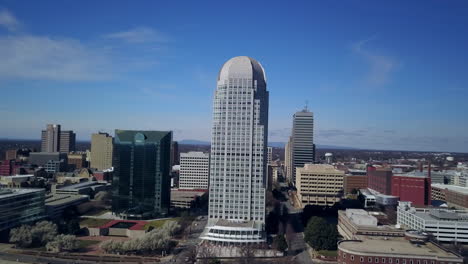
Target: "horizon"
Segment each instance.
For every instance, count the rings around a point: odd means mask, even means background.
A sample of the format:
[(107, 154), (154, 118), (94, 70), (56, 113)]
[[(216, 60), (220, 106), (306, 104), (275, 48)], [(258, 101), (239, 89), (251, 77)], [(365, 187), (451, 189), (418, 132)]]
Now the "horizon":
[[(357, 148), (344, 146), (316, 144), (317, 149), (336, 150), (363, 151), (377, 151), (400, 152), (410, 152), (433, 153), (440, 153), (463, 154), (468, 154), (468, 152), (446, 151), (433, 151), (429, 150), (425, 151), (417, 150), (405, 150), (391, 149), (393, 150), (387, 149), (379, 149)], [(183, 139), (181, 140), (176, 140), (180, 145), (185, 145), (211, 146), (211, 141), (205, 141), (193, 139)], [(0, 140), (13, 141), (36, 141), (40, 143), (41, 139), (24, 139), (4, 138), (0, 138)], [(203, 143), (208, 143), (206, 144), (179, 143), (183, 141), (197, 141)], [(76, 143), (91, 143), (91, 141), (81, 140), (77, 140)], [(282, 144), (286, 145), (286, 142), (273, 141), (268, 143)], [(284, 146), (281, 147), (269, 145), (268, 147), (284, 149)]]
[[(306, 105), (314, 114), (315, 144), (375, 150), (468, 153), (468, 122), (463, 122), (468, 111), (468, 70), (465, 64), (468, 59), (468, 37), (464, 32), (468, 23), (468, 3), (463, 1), (442, 2), (438, 1), (391, 2), (353, 1), (344, 3), (324, 2), (301, 2), (291, 5), (274, 2), (249, 2), (249, 10), (242, 2), (230, 4), (224, 12), (211, 12), (210, 6), (219, 6), (218, 2), (185, 3), (183, 9), (176, 3), (143, 2), (139, 5), (131, 5), (124, 1), (113, 1), (111, 10), (107, 2), (64, 2), (44, 1), (27, 3), (0, 0), (0, 57), (4, 58), (0, 67), (0, 85), (4, 99), (0, 109), (0, 137), (21, 140), (38, 138), (48, 122), (60, 124), (64, 130), (73, 130), (81, 142), (90, 139), (92, 133), (103, 131), (113, 135), (114, 127), (136, 130), (173, 130), (175, 139), (210, 141), (211, 135), (213, 94), (216, 87), (216, 77), (223, 63), (234, 56), (245, 55), (258, 60), (265, 69), (270, 96), (269, 142), (286, 142), (291, 132), (292, 116)], [(232, 20), (237, 14), (243, 14), (244, 19)]]

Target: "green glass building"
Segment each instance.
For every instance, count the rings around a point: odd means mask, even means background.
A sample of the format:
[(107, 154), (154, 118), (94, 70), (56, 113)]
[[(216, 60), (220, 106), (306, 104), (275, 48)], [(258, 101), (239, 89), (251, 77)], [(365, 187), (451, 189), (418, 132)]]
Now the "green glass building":
[(170, 190), (171, 152), (172, 132), (164, 131), (145, 131), (115, 130), (115, 134), (113, 154), (113, 161), (114, 171), (112, 185), (112, 212), (126, 219), (144, 219), (160, 217), (167, 215), (169, 211), (170, 203)]

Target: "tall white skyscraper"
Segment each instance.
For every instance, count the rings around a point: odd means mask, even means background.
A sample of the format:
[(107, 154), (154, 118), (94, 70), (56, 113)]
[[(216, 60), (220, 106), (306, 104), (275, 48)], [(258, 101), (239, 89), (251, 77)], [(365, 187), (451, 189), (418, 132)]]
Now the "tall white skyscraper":
[(292, 182), (295, 183), (296, 175), (296, 167), (303, 167), (307, 163), (313, 163), (315, 160), (315, 147), (313, 141), (313, 134), (314, 122), (313, 113), (309, 111), (306, 108), (303, 110), (295, 113), (293, 117), (292, 142), (292, 149), (291, 153), (292, 159)]
[(210, 168), (209, 207), (209, 220), (201, 239), (224, 243), (252, 243), (265, 241), (265, 195), (267, 183), (267, 146), (268, 124), (268, 101), (269, 95), (266, 89), (266, 79), (264, 70), (260, 63), (253, 59), (245, 56), (239, 56), (231, 59), (224, 64), (219, 73), (214, 99), (213, 119)]
[(208, 189), (209, 169), (209, 160), (210, 156), (208, 153), (198, 152), (190, 152), (186, 153), (180, 153), (180, 162), (179, 185), (179, 189), (201, 189), (206, 190)]

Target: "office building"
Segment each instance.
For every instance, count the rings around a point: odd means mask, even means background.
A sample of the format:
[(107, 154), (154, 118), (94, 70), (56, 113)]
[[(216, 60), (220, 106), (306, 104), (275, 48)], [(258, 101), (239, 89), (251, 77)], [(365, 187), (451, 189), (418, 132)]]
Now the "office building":
[(16, 160), (17, 158), (17, 154), (18, 150), (16, 149), (12, 149), (10, 150), (6, 150), (5, 155), (5, 160)]
[(454, 207), (462, 209), (468, 209), (468, 187), (462, 187), (453, 185), (435, 184), (431, 184), (431, 196), (432, 200), (436, 200), (445, 202), (450, 207)]
[(171, 147), (171, 166), (178, 165), (180, 164), (179, 146), (177, 141), (173, 141)]
[(366, 174), (362, 175), (349, 173), (344, 176), (344, 194), (350, 194), (354, 192), (355, 191), (362, 189), (367, 188), (367, 176)]
[(392, 168), (376, 167), (369, 166), (367, 169), (368, 183), (368, 187), (373, 190), (386, 195), (391, 195), (392, 181)]
[(340, 201), (343, 193), (343, 184), (345, 172), (337, 169), (333, 165), (317, 164), (306, 164), (302, 167), (296, 167), (296, 184), (298, 198), (303, 207), (309, 204), (316, 205), (331, 206)]
[(125, 218), (140, 219), (152, 218), (167, 215), (170, 207), (170, 183), (171, 159), (170, 155), (172, 138), (172, 132), (160, 131), (142, 131), (116, 130), (115, 133), (113, 159), (114, 170), (112, 184), (112, 212)]
[(18, 163), (14, 160), (5, 160), (0, 162), (0, 176), (9, 176), (18, 174), (19, 172), (20, 167), (21, 167), (19, 163)]
[(454, 210), (435, 208), (419, 208), (413, 207), (411, 202), (402, 202), (400, 201), (397, 208), (397, 224), (398, 224), (405, 228), (430, 233), (436, 239), (441, 242), (447, 242), (451, 243), (455, 242), (460, 243), (468, 243), (468, 211), (464, 210)]
[(45, 201), (45, 189), (22, 189), (0, 188), (0, 232), (4, 230), (25, 224), (29, 224), (42, 219), (45, 217), (45, 209), (44, 205)]
[(209, 170), (209, 163), (210, 157), (209, 153), (197, 152), (190, 152), (186, 153), (180, 153), (180, 162), (179, 185), (179, 189), (189, 189), (208, 190)]
[(392, 176), (392, 190), (391, 194), (394, 196), (398, 196), (400, 201), (411, 201), (414, 205), (419, 206), (431, 205), (431, 178), (426, 175), (408, 174), (396, 174)]
[(292, 137), (289, 137), (288, 141), (285, 146), (285, 174), (287, 181), (293, 184), (294, 184), (293, 180), (294, 178), (293, 174), (292, 155), (291, 156), (292, 150)]
[(271, 147), (267, 147), (267, 164), (272, 164), (273, 154), (273, 148)]
[(53, 152), (32, 152), (30, 153), (29, 154), (29, 163), (32, 164), (39, 166), (44, 166), (50, 161), (63, 161), (64, 165), (68, 163), (67, 153)]
[(404, 237), (389, 237), (385, 236), (377, 237), (372, 236), (364, 237), (359, 240), (343, 240), (338, 243), (338, 259), (337, 263), (344, 264), (425, 264), (463, 264), (463, 257), (451, 251), (447, 250), (432, 242), (427, 241), (423, 234), (411, 232), (407, 232)]
[(69, 153), (70, 152), (75, 151), (76, 141), (76, 134), (72, 131), (60, 131), (60, 135), (59, 152), (65, 153)]
[(91, 141), (91, 156), (90, 167), (99, 170), (104, 170), (108, 169), (112, 167), (113, 140), (112, 136), (106, 133), (100, 132), (96, 134), (92, 134)]
[(201, 236), (203, 240), (222, 243), (258, 243), (266, 241), (265, 230), (265, 200), (267, 181), (267, 162), (268, 108), (269, 94), (266, 88), (266, 79), (264, 70), (260, 63), (253, 59), (245, 56), (239, 56), (231, 59), (224, 64), (219, 73), (217, 81), (217, 87), (214, 98), (210, 169), (209, 208), (209, 217), (207, 225)]
[(58, 219), (62, 217), (64, 212), (66, 209), (75, 207), (81, 204), (89, 201), (89, 195), (61, 194), (55, 194), (51, 195), (47, 195), (45, 201), (45, 210), (46, 214), (49, 219)]
[(195, 190), (194, 190), (172, 189), (171, 192), (171, 207), (174, 208), (195, 208), (199, 202), (203, 199), (207, 200), (207, 191)]
[(295, 178), (296, 176), (296, 171), (298, 167), (303, 167), (306, 163), (311, 164), (315, 162), (315, 156), (313, 139), (313, 135), (314, 122), (313, 113), (306, 108), (303, 110), (295, 113), (293, 117), (292, 140), (292, 149), (291, 153), (292, 157), (292, 166), (293, 182), (296, 182)]
[(379, 224), (378, 218), (372, 214), (378, 212), (369, 212), (362, 209), (347, 209), (345, 210), (338, 210), (338, 224), (337, 229), (341, 236), (345, 239), (360, 239), (361, 236), (380, 236), (403, 237), (405, 232), (405, 230), (401, 228), (394, 227), (393, 225), (383, 225)]
[(57, 124), (48, 124), (46, 128), (46, 130), (42, 130), (41, 141), (41, 151), (44, 152), (59, 152), (60, 150), (60, 138), (61, 126)]
[(76, 169), (80, 169), (84, 167), (86, 167), (86, 154), (84, 153), (73, 153), (73, 152), (68, 154), (68, 164), (70, 169), (72, 170)]

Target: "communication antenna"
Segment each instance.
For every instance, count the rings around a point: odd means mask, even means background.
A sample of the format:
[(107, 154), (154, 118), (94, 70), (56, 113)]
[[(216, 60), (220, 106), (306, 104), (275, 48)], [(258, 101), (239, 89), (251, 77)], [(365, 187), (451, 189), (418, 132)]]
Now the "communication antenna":
[(305, 106), (304, 110), (307, 111), (308, 111), (308, 100), (305, 101)]

